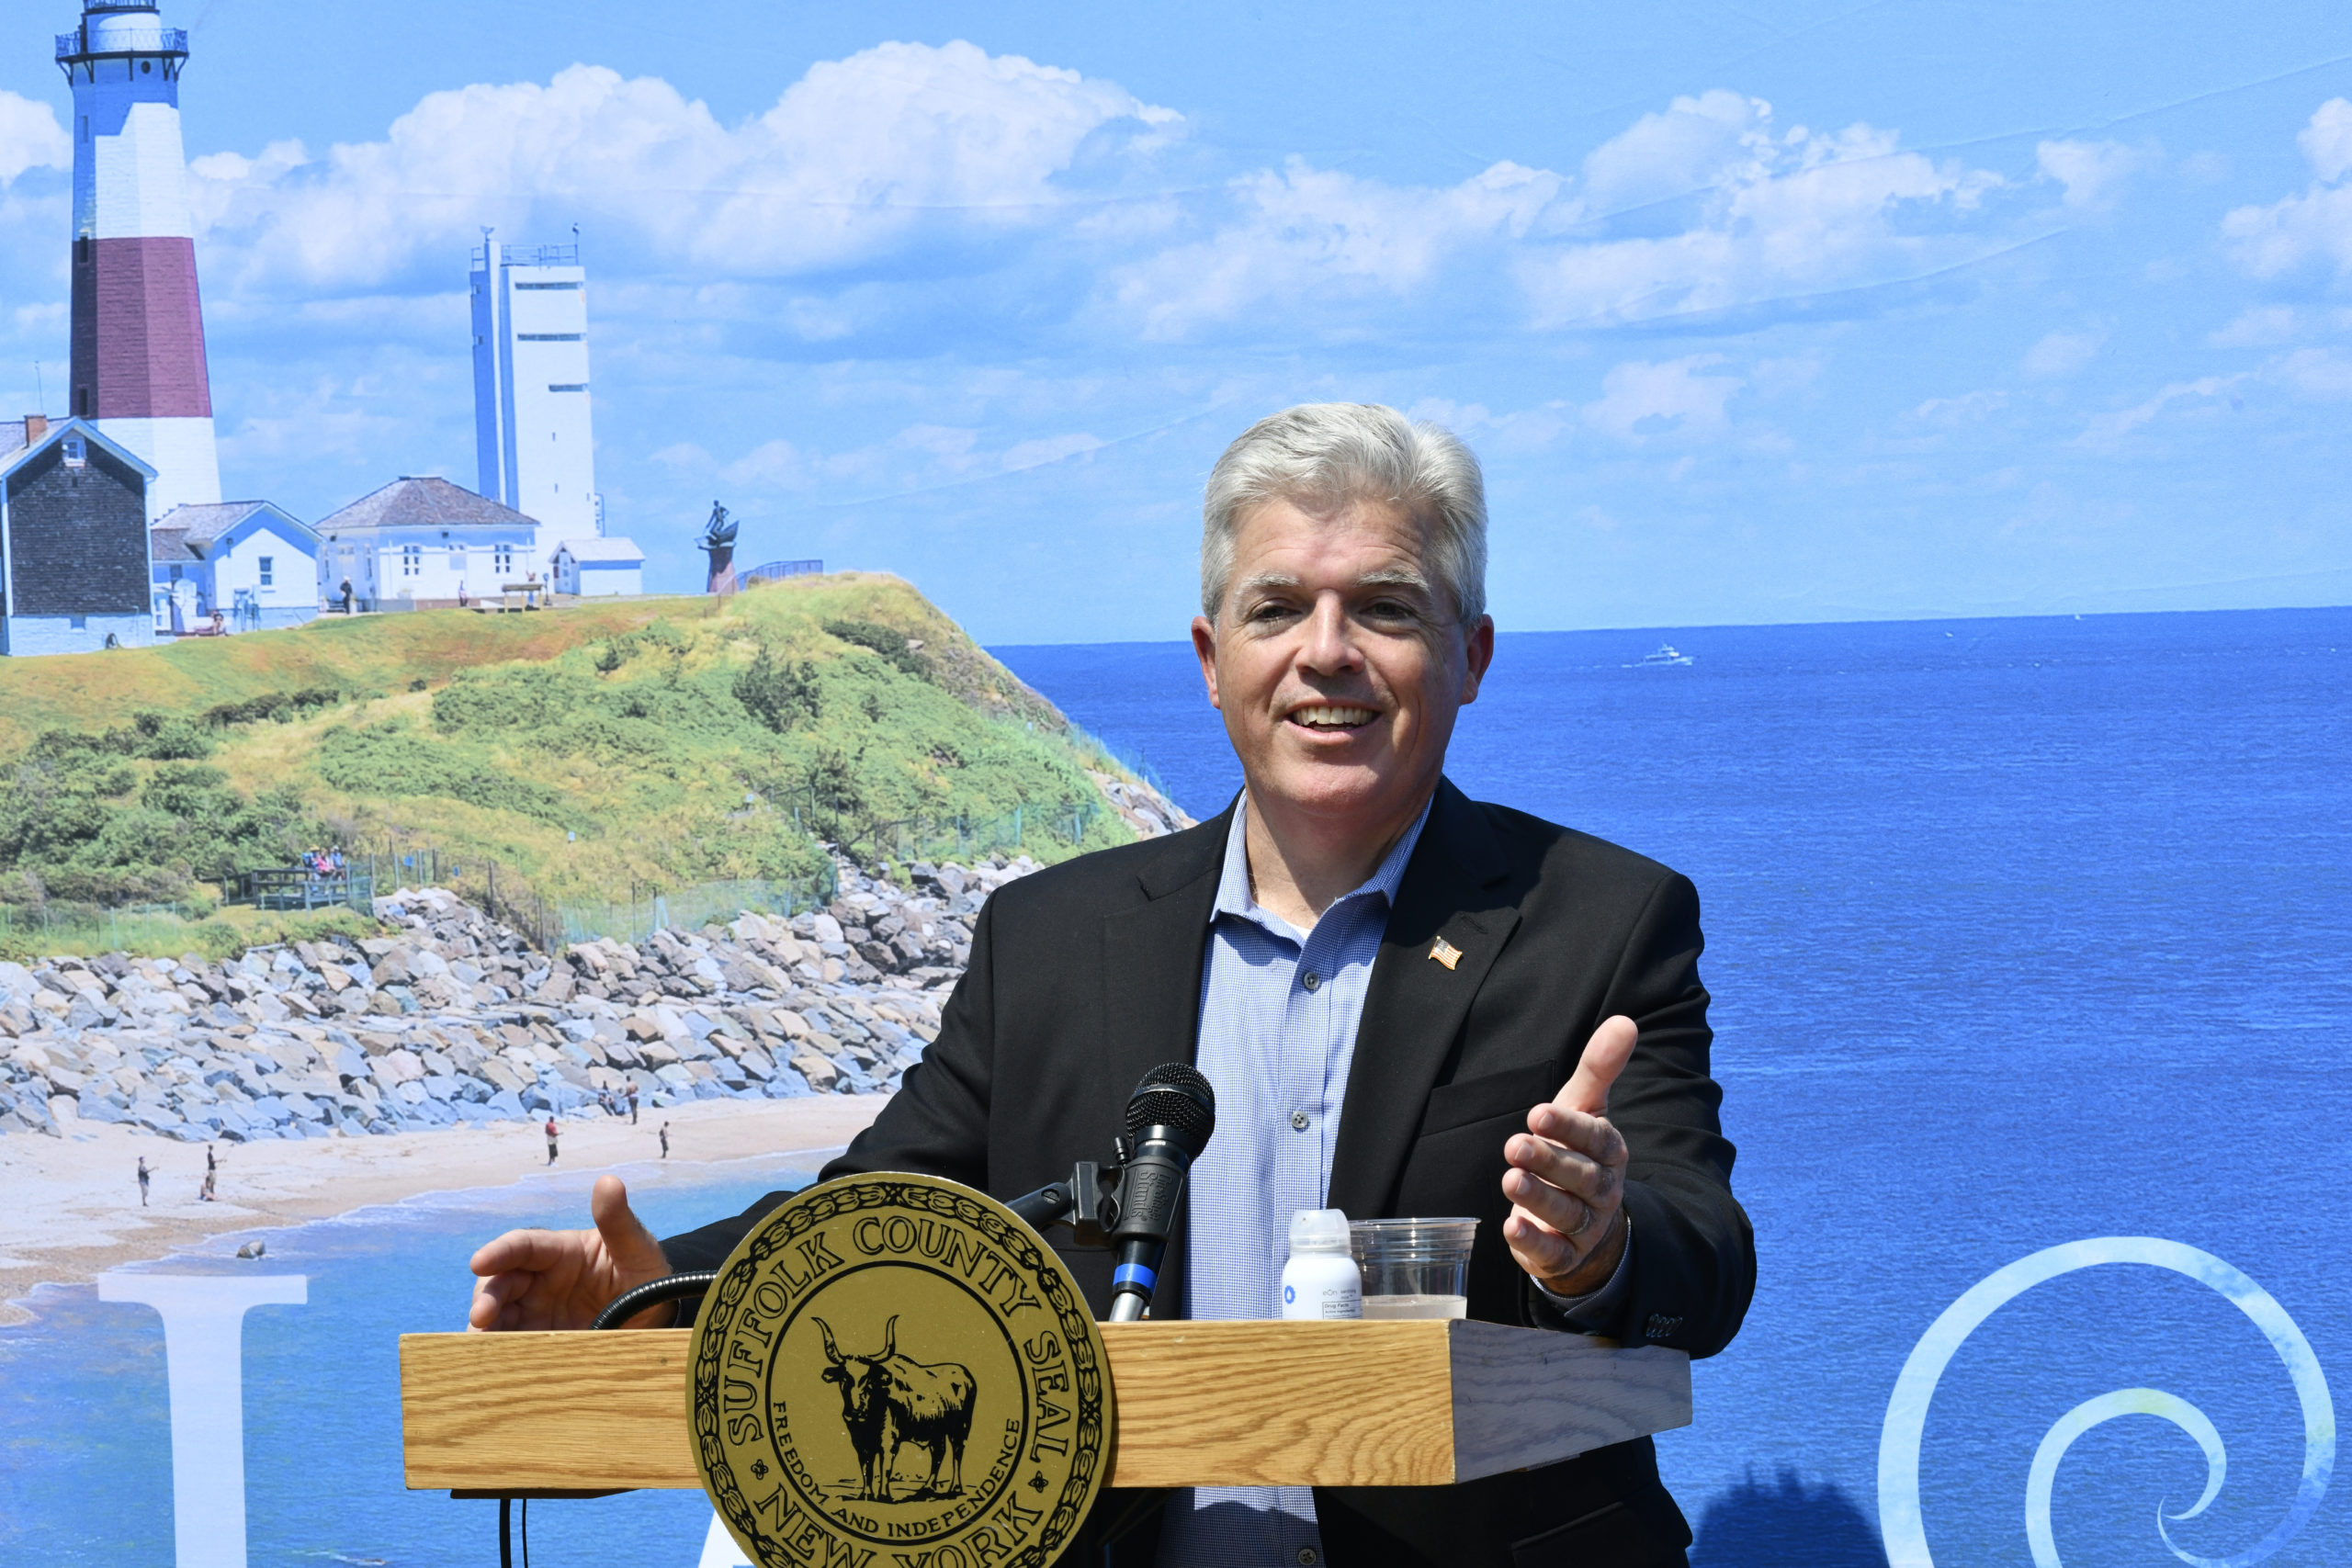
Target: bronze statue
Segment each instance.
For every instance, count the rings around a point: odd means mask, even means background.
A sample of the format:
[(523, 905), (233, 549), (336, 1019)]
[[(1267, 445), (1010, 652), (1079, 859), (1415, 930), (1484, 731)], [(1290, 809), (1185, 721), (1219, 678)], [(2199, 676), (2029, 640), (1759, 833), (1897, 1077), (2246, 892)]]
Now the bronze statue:
[(729, 594), (737, 591), (738, 585), (732, 561), (738, 525), (723, 504), (715, 500), (711, 515), (696, 546), (707, 553), (708, 561), (707, 593)]

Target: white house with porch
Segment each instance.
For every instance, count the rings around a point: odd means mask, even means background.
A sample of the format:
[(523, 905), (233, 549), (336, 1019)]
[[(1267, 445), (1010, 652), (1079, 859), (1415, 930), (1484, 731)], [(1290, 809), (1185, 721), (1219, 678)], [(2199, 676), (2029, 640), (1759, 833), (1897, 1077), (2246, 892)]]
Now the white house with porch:
[(493, 600), (510, 584), (548, 582), (545, 567), (532, 553), (538, 524), (522, 513), (437, 477), (403, 477), (319, 522), (318, 591), (331, 611), (342, 608), (347, 590), (354, 608), (363, 610), (422, 608)]
[(149, 530), (156, 632), (166, 636), (196, 632), (218, 610), (229, 632), (293, 626), (313, 619), (319, 608), (318, 532), (266, 501), (240, 502), (175, 506)]

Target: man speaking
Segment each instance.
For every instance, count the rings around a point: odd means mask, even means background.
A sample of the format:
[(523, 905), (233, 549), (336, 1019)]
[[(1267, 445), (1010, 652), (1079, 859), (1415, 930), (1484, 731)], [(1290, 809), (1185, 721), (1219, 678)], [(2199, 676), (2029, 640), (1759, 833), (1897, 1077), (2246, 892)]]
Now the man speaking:
[[(1735, 1152), (1719, 1129), (1696, 891), (1684, 877), (1619, 847), (1461, 794), (1442, 773), (1458, 708), (1475, 699), (1495, 648), (1484, 604), (1486, 505), (1477, 462), (1454, 436), (1382, 406), (1295, 407), (1252, 426), (1218, 460), (1206, 489), (1196, 654), (1243, 770), (1246, 786), (1224, 816), (1179, 835), (1086, 856), (1004, 886), (986, 907), (936, 1041), (875, 1122), (823, 1175), (892, 1170), (936, 1174), (1009, 1198), (1059, 1179), (1107, 1140), (1138, 1077), (1160, 1062), (1192, 1060), (1215, 1086), (1218, 1130), (1196, 1166), (1154, 1297), (1154, 1316), (1272, 1318), (1294, 1210), (1336, 1206), (1352, 1217), (1477, 1215), (1468, 1315), (1713, 1354), (1736, 1333), (1754, 1288), (1753, 1234), (1727, 1183)], [(1643, 1438), (1534, 1470), (1432, 1488), (1205, 1488), (1153, 1498), (1106, 1493), (1093, 1528), (1109, 1562), (1182, 1568), (1489, 1564), (1633, 1568), (1683, 1562), (1690, 1535)], [(608, 1176), (593, 1197), (594, 1231), (509, 1233), (476, 1254), (475, 1328), (578, 1328), (622, 1290), (675, 1270), (715, 1267), (781, 1193), (733, 1219), (657, 1243)], [(1098, 1316), (1111, 1298), (1107, 1255), (1067, 1257)], [(1343, 1402), (1345, 1386), (1300, 1393)]]

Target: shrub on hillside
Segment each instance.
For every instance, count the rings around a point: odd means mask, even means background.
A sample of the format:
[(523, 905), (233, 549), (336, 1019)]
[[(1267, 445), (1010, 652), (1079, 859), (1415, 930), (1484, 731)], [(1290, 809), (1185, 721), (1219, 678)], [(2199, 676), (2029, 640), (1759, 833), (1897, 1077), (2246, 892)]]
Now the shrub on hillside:
[(904, 634), (879, 623), (860, 619), (838, 619), (823, 622), (823, 630), (836, 638), (878, 654), (900, 671), (922, 679), (929, 677), (929, 666)]
[(524, 667), (468, 673), (434, 694), (431, 710), (435, 728), (447, 735), (469, 733), (483, 739), (510, 738), (573, 722), (583, 713), (596, 711), (605, 702), (605, 688), (598, 682), (561, 667)]
[(345, 694), (334, 687), (309, 687), (291, 692), (266, 693), (249, 698), (213, 705), (199, 716), (201, 722), (216, 729), (272, 720), (291, 723), (342, 703)]
[(397, 722), (368, 729), (332, 728), (321, 735), (317, 753), (319, 773), (331, 785), (348, 794), (382, 796), (445, 795), (486, 809), (510, 811), (561, 826), (577, 817), (553, 790), (506, 773), (487, 754), (476, 749), (430, 740), (413, 732), (404, 722)]
[(222, 881), (241, 870), (288, 863), (309, 824), (300, 795), (280, 789), (250, 800), (229, 785), (226, 776), (214, 768), (168, 761), (146, 774), (107, 750), (83, 743), (89, 738), (51, 736), (17, 762), (8, 789), (0, 792), (0, 874), (49, 897), (107, 905), (187, 898), (198, 879)]
[(736, 678), (731, 688), (736, 699), (772, 731), (780, 735), (802, 723), (812, 723), (822, 715), (822, 696), (815, 668), (809, 661), (779, 660), (763, 643), (752, 661)]

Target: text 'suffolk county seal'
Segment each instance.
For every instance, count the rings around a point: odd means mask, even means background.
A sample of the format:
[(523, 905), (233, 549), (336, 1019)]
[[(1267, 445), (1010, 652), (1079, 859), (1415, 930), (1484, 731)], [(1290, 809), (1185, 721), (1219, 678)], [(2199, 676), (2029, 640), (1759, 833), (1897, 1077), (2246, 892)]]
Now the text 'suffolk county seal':
[(988, 1196), (948, 1180), (894, 1173), (845, 1178), (800, 1193), (772, 1213), (732, 1253), (706, 1298), (695, 1331), (689, 1395), (698, 1466), (714, 1506), (746, 1554), (763, 1568), (815, 1563), (859, 1568), (964, 1568), (1050, 1564), (1077, 1531), (1100, 1487), (1113, 1419), (1107, 1366), (1101, 1336), (1069, 1271), (1021, 1220)]

